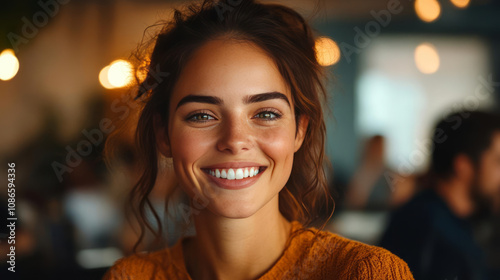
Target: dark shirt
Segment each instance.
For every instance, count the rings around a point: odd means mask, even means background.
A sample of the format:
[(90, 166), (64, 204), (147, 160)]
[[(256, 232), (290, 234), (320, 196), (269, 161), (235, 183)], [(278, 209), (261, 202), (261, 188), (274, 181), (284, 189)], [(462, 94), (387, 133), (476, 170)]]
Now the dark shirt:
[(481, 249), (474, 239), (472, 229), (469, 222), (454, 215), (442, 198), (432, 190), (428, 189), (420, 192), (410, 201), (392, 213), (388, 226), (379, 245), (387, 249), (406, 261), (416, 279), (464, 280), (468, 279), (475, 280), (487, 279), (485, 259)]

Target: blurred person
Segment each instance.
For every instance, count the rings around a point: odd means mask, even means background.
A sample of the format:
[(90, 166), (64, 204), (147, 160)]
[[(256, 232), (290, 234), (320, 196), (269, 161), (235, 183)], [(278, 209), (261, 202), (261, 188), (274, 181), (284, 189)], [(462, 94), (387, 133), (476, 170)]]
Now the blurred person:
[(379, 135), (374, 136), (369, 138), (366, 143), (361, 156), (361, 161), (351, 180), (346, 196), (346, 203), (348, 208), (365, 208), (368, 203), (369, 205), (370, 196), (377, 185), (384, 185), (387, 187), (380, 191), (385, 191), (389, 189), (386, 182), (383, 177), (385, 166), (384, 154), (385, 152), (385, 140), (383, 136)]
[(500, 193), (500, 121), (498, 116), (489, 113), (464, 111), (451, 114), (438, 123), (433, 134), (433, 144), (428, 185), (409, 202), (393, 213), (388, 227), (381, 240), (380, 245), (396, 254), (408, 263), (416, 279), (488, 279), (485, 256), (474, 235), (472, 221), (487, 217), (493, 213), (495, 199)]
[[(0, 279), (17, 279), (12, 277), (13, 275), (21, 279), (32, 279), (36, 277), (44, 279), (61, 279), (79, 270), (75, 260), (75, 250), (73, 236), (73, 227), (64, 216), (62, 210), (60, 203), (60, 197), (55, 196), (47, 201), (41, 199), (30, 195), (22, 195), (24, 197), (16, 200), (16, 210), (18, 214), (15, 231), (15, 237), (10, 244), (0, 239), (0, 252), (6, 252), (0, 256), (0, 270)], [(10, 250), (10, 246), (14, 246), (15, 262), (15, 273), (10, 272), (3, 264), (7, 264), (7, 254)], [(7, 207), (3, 213), (8, 214)]]
[(65, 180), (66, 190), (62, 197), (61, 206), (65, 215), (75, 228), (75, 242), (78, 250), (93, 248), (100, 248), (112, 245), (112, 235), (118, 226), (120, 219), (119, 212), (110, 195), (107, 191), (105, 182), (98, 173), (95, 160), (84, 159), (72, 172), (68, 174)]
[(346, 191), (345, 202), (346, 209), (369, 210), (386, 210), (404, 203), (412, 195), (414, 188), (412, 177), (404, 177), (391, 171), (386, 165), (385, 154), (386, 138), (381, 135), (376, 135), (371, 137), (367, 140), (362, 153), (360, 164), (354, 173)]
[(490, 234), (487, 240), (487, 258), (489, 262), (489, 266), (491, 269), (490, 275), (491, 275), (490, 279), (500, 279), (500, 213), (497, 212), (495, 216), (492, 219), (492, 225)]
[(490, 279), (500, 279), (500, 192), (493, 198), (494, 202), (494, 206), (493, 210), (494, 214), (488, 219), (481, 220), (475, 224), (476, 230), (480, 244), (485, 251), (486, 259), (489, 270)]
[[(141, 238), (146, 227), (163, 238), (161, 228), (157, 230), (147, 222), (146, 209), (156, 212), (149, 199), (159, 173), (163, 172), (159, 163), (166, 158), (171, 160), (176, 182), (173, 189), (166, 191), (166, 204), (175, 191), (183, 191), (191, 204), (178, 204), (183, 219), (188, 223), (193, 222), (197, 234), (180, 238), (174, 246), (150, 252), (137, 253), (118, 260), (107, 272), (103, 279), (295, 279), (303, 278), (324, 279), (340, 278), (413, 279), (407, 265), (399, 258), (384, 249), (347, 239), (323, 230), (326, 221), (317, 220), (319, 207), (331, 202), (323, 164), (325, 160), (324, 147), (326, 133), (322, 106), (327, 99), (322, 77), (325, 73), (316, 59), (312, 29), (301, 15), (287, 6), (246, 1), (205, 1), (189, 5), (185, 11), (175, 10), (174, 17), (155, 38), (147, 75), (139, 88), (137, 98), (144, 104), (137, 126), (138, 153), (143, 173), (130, 194), (131, 202), (142, 225)], [(158, 81), (159, 74), (166, 74), (166, 79)], [(321, 225), (319, 229), (311, 225)]]

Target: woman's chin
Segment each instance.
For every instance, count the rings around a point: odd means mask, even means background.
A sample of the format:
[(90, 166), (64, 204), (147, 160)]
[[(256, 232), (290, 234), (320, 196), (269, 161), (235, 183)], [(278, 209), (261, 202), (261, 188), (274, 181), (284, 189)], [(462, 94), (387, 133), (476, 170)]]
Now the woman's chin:
[(227, 201), (223, 203), (214, 202), (210, 205), (208, 205), (207, 209), (215, 215), (226, 218), (237, 219), (242, 219), (250, 217), (256, 213), (259, 209), (255, 203), (244, 202), (238, 201)]

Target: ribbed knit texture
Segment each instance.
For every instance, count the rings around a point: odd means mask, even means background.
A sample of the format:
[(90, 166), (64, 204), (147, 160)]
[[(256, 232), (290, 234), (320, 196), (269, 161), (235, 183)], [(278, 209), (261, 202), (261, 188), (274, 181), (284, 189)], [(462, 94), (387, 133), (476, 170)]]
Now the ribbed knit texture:
[[(400, 258), (383, 248), (369, 245), (342, 237), (336, 234), (324, 231), (319, 231), (315, 228), (308, 228), (312, 231), (304, 231), (292, 238), (289, 246), (273, 266), (263, 275), (258, 279), (262, 280), (279, 279), (414, 279), (406, 263)], [(191, 279), (185, 267), (181, 239), (173, 247), (155, 252), (135, 254), (118, 260), (106, 273), (103, 280), (127, 279), (139, 280), (146, 279)], [(293, 220), (291, 232), (295, 231), (304, 227), (298, 222)], [(314, 233), (318, 233), (317, 238), (313, 243)]]

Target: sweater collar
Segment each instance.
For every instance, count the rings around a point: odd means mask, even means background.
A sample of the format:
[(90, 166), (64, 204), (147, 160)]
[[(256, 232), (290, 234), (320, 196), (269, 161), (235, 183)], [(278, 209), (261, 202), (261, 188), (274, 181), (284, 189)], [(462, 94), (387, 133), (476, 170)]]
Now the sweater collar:
[[(292, 221), (291, 224), (290, 234), (286, 243), (288, 245), (280, 257), (270, 269), (259, 278), (259, 279), (263, 280), (268, 279), (276, 279), (278, 276), (283, 275), (289, 270), (290, 264), (295, 262), (298, 257), (296, 253), (297, 250), (300, 245), (299, 238), (296, 236), (291, 239), (290, 238), (295, 231), (303, 229), (303, 225), (297, 221)], [(169, 251), (170, 256), (168, 257), (171, 261), (173, 266), (177, 269), (180, 274), (186, 275), (186, 279), (192, 280), (188, 272), (185, 264), (183, 250), (183, 246), (186, 240), (194, 237), (190, 236), (185, 236), (187, 237), (180, 238)]]

